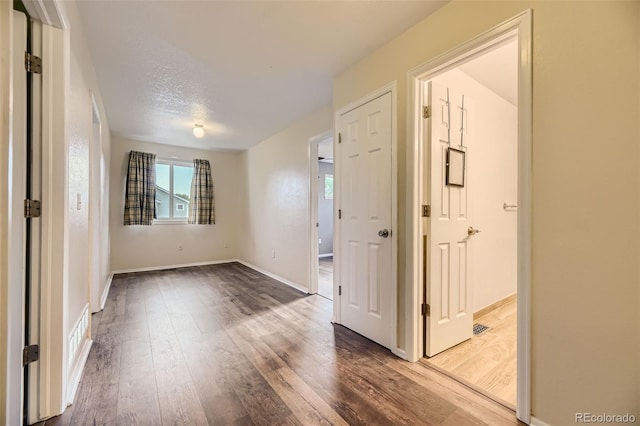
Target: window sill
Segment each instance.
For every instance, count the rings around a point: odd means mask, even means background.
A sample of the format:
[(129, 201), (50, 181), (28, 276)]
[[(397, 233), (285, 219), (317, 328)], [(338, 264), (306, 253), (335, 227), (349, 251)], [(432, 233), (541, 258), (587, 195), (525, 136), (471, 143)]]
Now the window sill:
[(187, 219), (156, 219), (153, 221), (153, 225), (187, 225), (189, 224)]

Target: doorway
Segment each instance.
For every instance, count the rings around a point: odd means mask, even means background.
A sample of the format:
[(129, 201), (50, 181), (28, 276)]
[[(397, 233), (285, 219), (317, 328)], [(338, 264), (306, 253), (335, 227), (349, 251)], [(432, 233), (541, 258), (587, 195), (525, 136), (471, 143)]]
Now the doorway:
[[(517, 263), (518, 91), (518, 41), (513, 39), (489, 49), (481, 55), (442, 73), (423, 83), (426, 97), (433, 109), (424, 137), (425, 149), (424, 201), (431, 206), (431, 217), (425, 220), (426, 263), (425, 298), (430, 307), (430, 315), (424, 317), (425, 362), (461, 380), (495, 400), (516, 409), (517, 323)], [(451, 154), (459, 156), (464, 170), (460, 170), (461, 180), (455, 181), (454, 158)]]
[(318, 143), (318, 154), (317, 158), (318, 164), (317, 207), (318, 227), (318, 294), (328, 299), (333, 301), (333, 228), (334, 190), (333, 138), (332, 137)]
[[(424, 179), (430, 175), (431, 160), (425, 161), (425, 135), (430, 131), (431, 115), (439, 113), (429, 102), (429, 91), (424, 88), (437, 77), (515, 40), (517, 44), (517, 135), (514, 142), (517, 147), (517, 202), (511, 204), (506, 199), (500, 203), (503, 210), (516, 205), (517, 238), (516, 273), (517, 297), (515, 301), (517, 322), (516, 397), (516, 417), (528, 424), (531, 418), (530, 302), (531, 298), (531, 178), (532, 68), (532, 10), (526, 10), (456, 48), (408, 72), (409, 87), (408, 142), (408, 185), (411, 198), (407, 229), (409, 236), (407, 251), (411, 267), (408, 273), (413, 286), (408, 293), (406, 302), (409, 307), (409, 317), (414, 318), (414, 322), (407, 322), (407, 358), (412, 361), (420, 361), (425, 353), (426, 340), (431, 334), (429, 327), (444, 319), (433, 314), (434, 279), (429, 261), (435, 258), (429, 239), (433, 237), (430, 225), (437, 213), (427, 202), (434, 199), (425, 197)], [(467, 252), (473, 256), (473, 247), (482, 235), (482, 228), (469, 222), (464, 230), (467, 235), (459, 236), (453, 245), (449, 242), (450, 252), (460, 251), (461, 247), (457, 242), (467, 241)], [(469, 159), (469, 169), (462, 175), (453, 173), (454, 182), (458, 183), (475, 164), (474, 151), (462, 154), (451, 152), (456, 160), (452, 165), (465, 165), (464, 160)], [(468, 294), (467, 300), (456, 299), (462, 306), (464, 301), (468, 307), (462, 314), (473, 321), (473, 292), (468, 289), (464, 292), (453, 295)], [(462, 109), (449, 109), (456, 112), (450, 117), (463, 124), (466, 105), (464, 98), (453, 97), (462, 101)], [(467, 268), (459, 269), (455, 272), (467, 272), (469, 281), (474, 278), (473, 259), (469, 259)], [(473, 146), (473, 135), (466, 135), (471, 139), (460, 145)], [(449, 312), (449, 318), (459, 315), (460, 311)], [(445, 156), (442, 160), (446, 166), (450, 157)], [(472, 191), (473, 182), (469, 181), (468, 192)], [(444, 175), (443, 182), (451, 177)], [(470, 122), (468, 127), (469, 131), (474, 123)], [(470, 195), (466, 200), (475, 201)], [(470, 213), (474, 207), (469, 205)], [(472, 328), (467, 333), (473, 334)]]

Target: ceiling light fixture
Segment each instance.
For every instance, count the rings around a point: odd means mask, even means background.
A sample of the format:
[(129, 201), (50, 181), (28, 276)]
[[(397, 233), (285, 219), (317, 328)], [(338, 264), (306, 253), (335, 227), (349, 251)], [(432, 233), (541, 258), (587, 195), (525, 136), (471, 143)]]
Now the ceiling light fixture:
[(194, 128), (193, 129), (193, 135), (198, 138), (202, 138), (203, 137), (205, 133), (202, 124), (195, 124)]

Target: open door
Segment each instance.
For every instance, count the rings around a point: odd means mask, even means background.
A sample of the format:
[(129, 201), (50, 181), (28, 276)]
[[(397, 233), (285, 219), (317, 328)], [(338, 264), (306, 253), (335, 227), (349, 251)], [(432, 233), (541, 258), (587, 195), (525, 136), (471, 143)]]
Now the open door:
[(472, 337), (473, 331), (473, 320), (471, 274), (470, 267), (471, 263), (473, 234), (479, 232), (472, 227), (469, 191), (474, 185), (466, 179), (468, 168), (473, 158), (469, 146), (469, 112), (473, 110), (471, 100), (445, 87), (430, 82), (424, 86), (424, 99), (428, 99), (431, 113), (425, 128), (425, 149), (426, 179), (424, 199), (431, 208), (431, 214), (425, 220), (427, 233), (425, 241), (426, 259), (426, 295), (427, 311), (425, 329), (425, 355), (432, 356)]

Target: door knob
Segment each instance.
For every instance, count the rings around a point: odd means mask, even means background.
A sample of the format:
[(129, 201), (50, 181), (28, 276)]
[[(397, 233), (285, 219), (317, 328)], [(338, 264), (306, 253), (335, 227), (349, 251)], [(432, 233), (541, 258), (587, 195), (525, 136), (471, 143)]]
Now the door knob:
[(378, 236), (383, 238), (387, 238), (388, 237), (390, 233), (389, 233), (388, 229), (383, 229), (378, 232)]
[(474, 227), (469, 227), (467, 231), (468, 235), (468, 236), (472, 236), (476, 234), (481, 231), (477, 229), (472, 228)]

